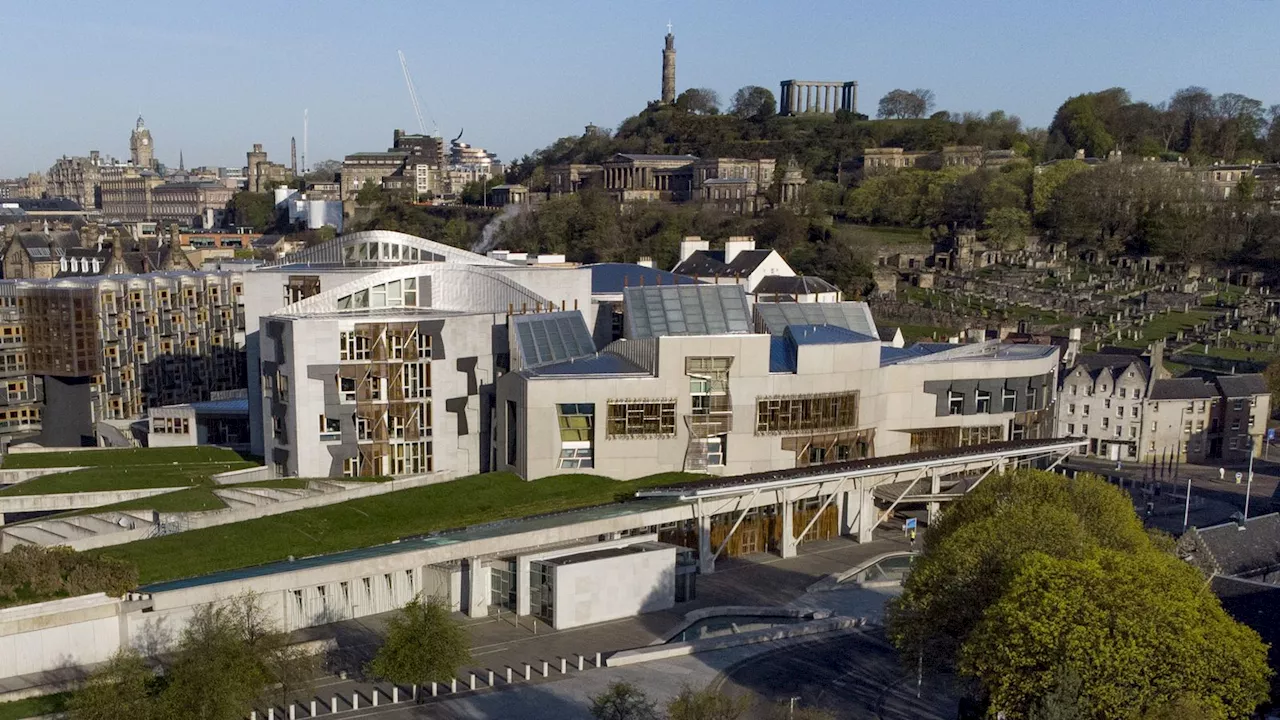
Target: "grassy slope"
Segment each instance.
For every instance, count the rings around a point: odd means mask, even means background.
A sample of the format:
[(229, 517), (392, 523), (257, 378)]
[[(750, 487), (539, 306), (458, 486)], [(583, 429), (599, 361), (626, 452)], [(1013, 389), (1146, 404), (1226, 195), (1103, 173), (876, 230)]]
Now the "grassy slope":
[(697, 476), (680, 473), (663, 474), (624, 483), (592, 475), (560, 475), (527, 482), (509, 473), (493, 473), (244, 522), (159, 537), (95, 551), (135, 563), (139, 570), (141, 583), (150, 583), (282, 560), (291, 555), (302, 557), (386, 543), (407, 536), (506, 519), (607, 503), (643, 487), (683, 482)]
[(60, 453), (56, 452), (10, 455), (5, 460), (4, 469), (16, 469), (79, 466), (90, 466), (82, 470), (39, 477), (5, 489), (0, 494), (20, 495), (148, 488), (197, 485), (207, 481), (211, 474), (254, 466), (233, 451), (208, 447), (185, 448), (130, 449)]
[(0, 703), (0, 720), (21, 720), (27, 718), (32, 718), (55, 713), (66, 712), (71, 693), (58, 693), (56, 694), (10, 702)]

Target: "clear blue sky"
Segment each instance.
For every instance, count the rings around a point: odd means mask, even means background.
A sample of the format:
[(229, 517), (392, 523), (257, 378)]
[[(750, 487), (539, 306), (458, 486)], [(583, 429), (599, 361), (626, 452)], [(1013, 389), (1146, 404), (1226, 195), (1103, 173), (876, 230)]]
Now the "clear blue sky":
[(1280, 73), (1275, 72), (1280, 5), (1276, 0), (1043, 1), (1037, 0), (730, 0), (477, 2), (220, 0), (216, 2), (0, 0), (0, 48), (6, 69), (0, 89), (0, 177), (47, 169), (56, 157), (95, 149), (126, 159), (128, 134), (140, 110), (152, 131), (159, 160), (175, 167), (182, 149), (188, 165), (243, 165), (249, 145), (261, 141), (274, 159), (288, 163), (289, 137), (296, 134), (301, 152), (303, 108), (310, 109), (310, 162), (389, 146), (392, 129), (416, 127), (395, 51), (405, 51), (421, 99), (447, 139), (465, 127), (465, 139), (510, 160), (593, 123), (610, 128), (660, 95), (660, 48), (668, 19), (674, 24), (678, 54), (677, 87), (710, 86), (726, 101), (737, 87), (756, 83), (776, 92), (780, 79), (860, 80), (860, 110), (873, 112), (878, 97), (894, 87), (931, 87), (942, 110), (1003, 110), (1043, 127), (1066, 96), (1121, 85), (1139, 99), (1163, 100), (1179, 87), (1196, 84), (1280, 104)]

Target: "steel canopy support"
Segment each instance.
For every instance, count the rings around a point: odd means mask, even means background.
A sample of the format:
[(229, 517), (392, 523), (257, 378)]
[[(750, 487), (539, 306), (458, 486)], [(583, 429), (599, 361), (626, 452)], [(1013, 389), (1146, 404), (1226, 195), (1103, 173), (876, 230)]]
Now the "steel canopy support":
[[(826, 509), (841, 491), (848, 479), (848, 477), (839, 481), (832, 492), (828, 496), (826, 500), (821, 504), (817, 512), (814, 516), (797, 536), (795, 540), (797, 545), (813, 527)], [(821, 492), (821, 487), (818, 491)]]
[(760, 494), (761, 490), (757, 489), (748, 497), (746, 497), (745, 506), (742, 506), (740, 497), (740, 506), (742, 509), (723, 541), (711, 557), (713, 563), (724, 550), (727, 546), (731, 538), (745, 518), (745, 515), (752, 509), (755, 498)]
[(915, 486), (918, 481), (923, 478), (929, 468), (922, 468), (908, 486), (891, 504), (884, 512), (878, 515), (876, 525), (878, 525), (888, 518), (902, 499), (906, 497)]

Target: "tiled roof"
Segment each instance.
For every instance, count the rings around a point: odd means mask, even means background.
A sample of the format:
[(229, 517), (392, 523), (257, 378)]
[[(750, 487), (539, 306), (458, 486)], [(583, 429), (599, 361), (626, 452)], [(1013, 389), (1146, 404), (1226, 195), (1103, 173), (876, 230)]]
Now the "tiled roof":
[(725, 254), (723, 250), (697, 250), (674, 268), (672, 272), (684, 275), (698, 277), (729, 276), (748, 276), (773, 252), (768, 249), (753, 249), (739, 251), (729, 263), (724, 262)]
[(1218, 393), (1214, 385), (1200, 378), (1189, 377), (1156, 380), (1150, 395), (1151, 400), (1161, 400), (1206, 399), (1216, 397)]
[(753, 293), (757, 295), (764, 294), (812, 294), (837, 292), (838, 290), (834, 285), (816, 276), (787, 276), (771, 275), (765, 277), (755, 286)]
[(1221, 390), (1223, 395), (1230, 398), (1245, 397), (1269, 393), (1269, 389), (1265, 378), (1260, 374), (1227, 375), (1218, 375), (1215, 382)]
[(1280, 567), (1280, 514), (1273, 513), (1251, 518), (1243, 523), (1231, 522), (1195, 530), (1202, 545), (1212, 557), (1214, 566), (1219, 574), (1231, 576), (1246, 576)]

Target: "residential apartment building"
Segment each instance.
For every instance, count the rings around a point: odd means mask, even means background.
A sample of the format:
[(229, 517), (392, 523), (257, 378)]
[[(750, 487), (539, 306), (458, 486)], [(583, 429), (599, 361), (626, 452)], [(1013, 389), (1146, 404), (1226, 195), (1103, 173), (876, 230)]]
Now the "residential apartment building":
[(4, 327), (0, 327), (0, 341), (7, 331), (14, 358), (7, 364), (0, 359), (0, 367), (35, 378), (29, 385), (43, 422), (42, 443), (50, 445), (78, 445), (121, 429), (145, 415), (147, 408), (209, 399), (212, 392), (244, 388), (242, 283), (238, 272), (155, 272), (138, 275), (87, 275), (43, 280), (0, 280), (0, 307), (6, 310)]
[(1200, 462), (1215, 460), (1241, 461), (1260, 448), (1270, 410), (1270, 395), (1264, 378), (1258, 374), (1193, 376), (1173, 378), (1163, 366), (1163, 345), (1157, 342), (1145, 356), (1111, 347), (1106, 353), (1080, 355), (1072, 368), (1064, 373), (1056, 412), (1057, 430), (1060, 435), (1089, 438), (1089, 454), (1121, 461), (1173, 460)]
[(72, 157), (64, 156), (56, 161), (47, 173), (46, 193), (51, 197), (72, 199), (85, 209), (102, 208), (101, 190), (102, 168), (117, 165), (112, 160), (103, 158), (98, 151), (91, 151), (87, 157), (81, 156)]

